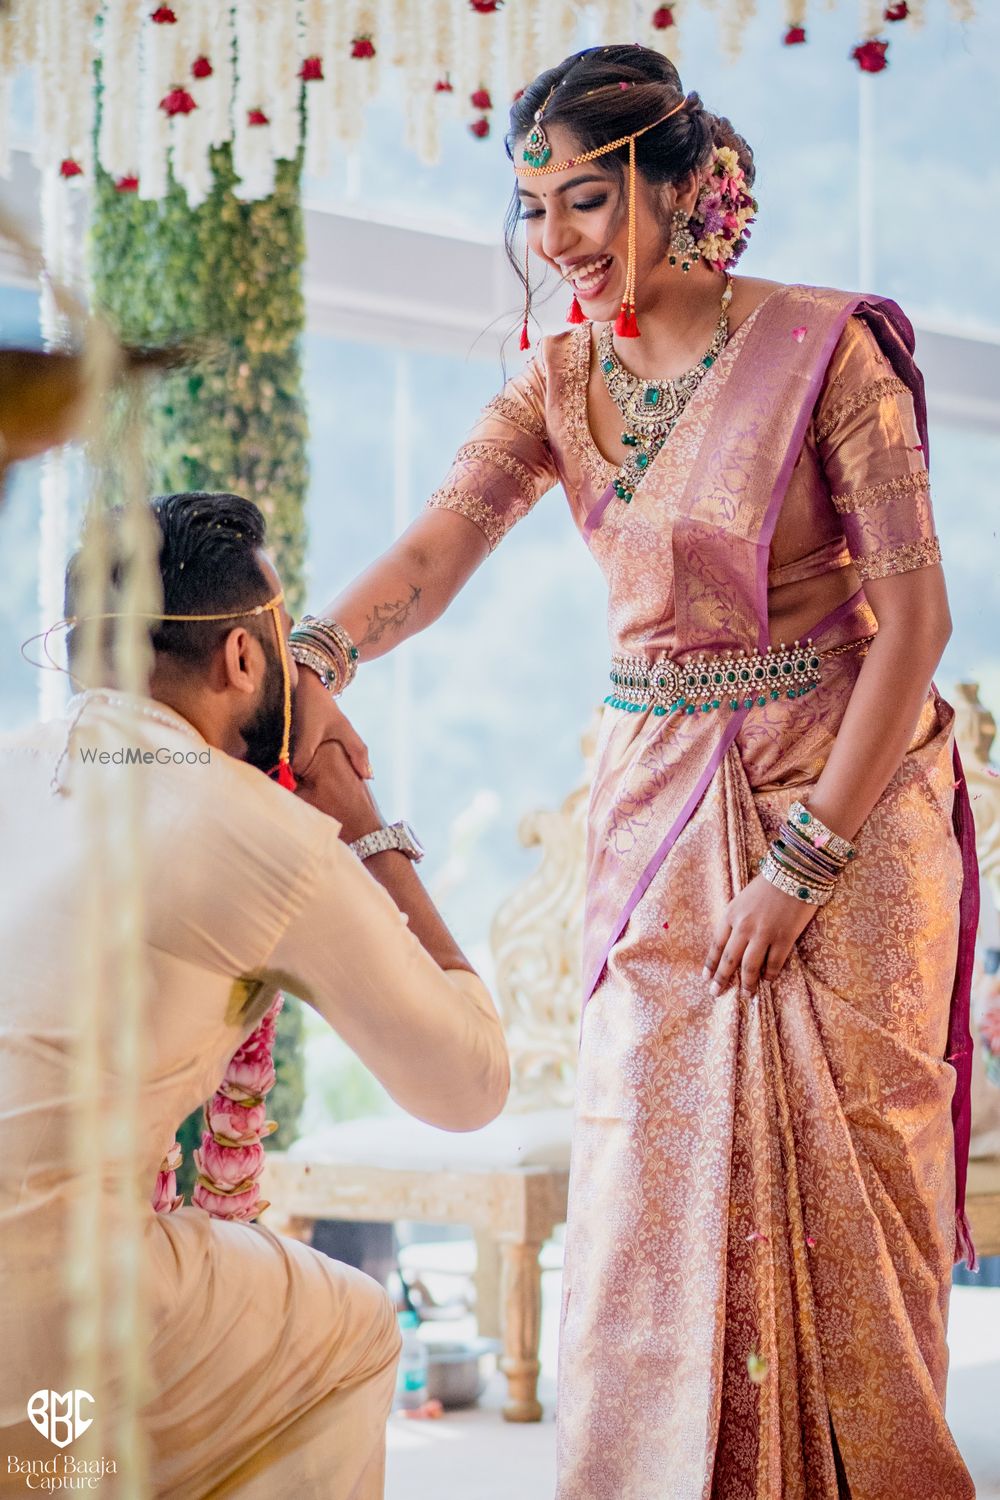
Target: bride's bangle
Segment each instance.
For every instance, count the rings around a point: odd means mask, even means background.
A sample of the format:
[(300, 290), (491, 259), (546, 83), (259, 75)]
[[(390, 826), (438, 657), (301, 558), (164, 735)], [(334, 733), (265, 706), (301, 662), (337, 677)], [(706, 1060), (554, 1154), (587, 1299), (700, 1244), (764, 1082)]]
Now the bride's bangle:
[(350, 685), (356, 675), (359, 661), (359, 652), (345, 629), (335, 621), (304, 615), (299, 625), (291, 631), (290, 642), (295, 649), (306, 649), (326, 660), (337, 677), (336, 685), (328, 683), (331, 692), (336, 696)]
[(308, 668), (318, 676), (323, 685), (335, 698), (341, 692), (341, 676), (339, 667), (331, 657), (308, 645), (292, 640), (289, 646), (290, 654), (297, 664)]
[(799, 800), (792, 802), (787, 815), (787, 820), (797, 835), (818, 850), (822, 850), (841, 866), (857, 857), (857, 850), (849, 840), (837, 835)]

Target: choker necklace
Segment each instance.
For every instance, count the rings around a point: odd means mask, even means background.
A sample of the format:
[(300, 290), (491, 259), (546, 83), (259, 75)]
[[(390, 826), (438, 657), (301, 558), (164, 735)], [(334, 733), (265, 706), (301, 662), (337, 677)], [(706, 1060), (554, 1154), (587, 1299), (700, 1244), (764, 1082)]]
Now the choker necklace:
[(635, 490), (700, 384), (718, 357), (729, 337), (728, 310), (733, 294), (732, 278), (727, 275), (718, 325), (706, 354), (694, 367), (676, 378), (658, 381), (646, 380), (627, 370), (614, 349), (612, 323), (605, 324), (598, 338), (598, 357), (608, 392), (622, 416), (624, 425), (621, 437), (626, 455), (613, 481), (616, 495), (629, 504)]

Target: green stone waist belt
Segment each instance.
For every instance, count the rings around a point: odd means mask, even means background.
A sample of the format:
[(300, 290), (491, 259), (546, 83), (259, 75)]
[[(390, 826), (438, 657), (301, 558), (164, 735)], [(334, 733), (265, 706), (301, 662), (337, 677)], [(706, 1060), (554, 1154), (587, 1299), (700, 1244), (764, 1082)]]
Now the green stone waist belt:
[(781, 698), (794, 699), (805, 695), (820, 683), (824, 660), (867, 645), (875, 637), (871, 635), (821, 652), (813, 649), (811, 639), (761, 652), (728, 651), (714, 655), (700, 653), (682, 663), (663, 655), (652, 661), (636, 656), (613, 656), (610, 677), (613, 691), (604, 700), (608, 706), (628, 712), (652, 711), (658, 717), (674, 711), (690, 714), (724, 708), (734, 709), (762, 706)]

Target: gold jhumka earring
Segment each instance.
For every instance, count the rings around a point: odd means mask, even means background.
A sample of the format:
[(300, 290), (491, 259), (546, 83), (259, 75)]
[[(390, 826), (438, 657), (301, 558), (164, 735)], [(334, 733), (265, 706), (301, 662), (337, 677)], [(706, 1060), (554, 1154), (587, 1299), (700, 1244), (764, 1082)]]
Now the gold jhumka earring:
[[(687, 95), (660, 117), (628, 135), (559, 162), (553, 162), (551, 147), (545, 135), (542, 120), (553, 90), (535, 115), (534, 124), (526, 139), (522, 154), (525, 165), (515, 167), (516, 176), (531, 178), (548, 175), (588, 163), (624, 146), (628, 146), (628, 241), (625, 291), (614, 331), (619, 337), (640, 337), (635, 309), (636, 243), (636, 154), (635, 143), (638, 137), (665, 122), (686, 106)], [(568, 321), (583, 321), (582, 311), (574, 295)], [(527, 308), (522, 334), (522, 349), (527, 335)], [(623, 86), (616, 84), (606, 86), (615, 89)]]

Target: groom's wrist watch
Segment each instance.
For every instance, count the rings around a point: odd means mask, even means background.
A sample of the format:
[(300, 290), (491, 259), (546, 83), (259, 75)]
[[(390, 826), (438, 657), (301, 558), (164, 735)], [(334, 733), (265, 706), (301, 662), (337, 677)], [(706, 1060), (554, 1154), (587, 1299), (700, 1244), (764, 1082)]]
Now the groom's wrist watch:
[(366, 835), (348, 845), (360, 860), (365, 860), (379, 853), (391, 850), (398, 850), (417, 864), (424, 856), (424, 850), (409, 824), (405, 822), (400, 822), (384, 827)]

